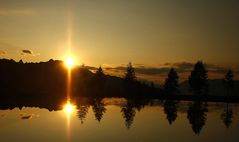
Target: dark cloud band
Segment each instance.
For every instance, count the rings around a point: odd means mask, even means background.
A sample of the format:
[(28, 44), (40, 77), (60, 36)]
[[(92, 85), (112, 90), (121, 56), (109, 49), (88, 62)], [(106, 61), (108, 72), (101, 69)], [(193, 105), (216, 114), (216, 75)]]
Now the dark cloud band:
[(32, 56), (33, 52), (30, 50), (23, 49), (22, 52), (24, 54), (31, 54)]
[[(193, 71), (194, 63), (184, 62), (179, 62), (177, 63), (166, 63), (161, 67), (146, 67), (141, 65), (140, 67), (135, 66), (135, 72), (140, 74), (149, 75), (164, 75), (168, 73), (168, 72), (171, 68), (175, 68), (175, 69), (177, 72), (182, 73), (191, 72), (192, 69)], [(225, 74), (228, 69), (226, 67), (218, 66), (220, 65), (211, 64), (207, 64), (205, 65), (209, 73), (224, 74)], [(117, 72), (121, 72), (126, 70), (126, 67), (122, 66), (117, 66), (119, 67), (106, 67), (105, 70)], [(236, 73), (239, 71), (235, 70), (235, 74)]]

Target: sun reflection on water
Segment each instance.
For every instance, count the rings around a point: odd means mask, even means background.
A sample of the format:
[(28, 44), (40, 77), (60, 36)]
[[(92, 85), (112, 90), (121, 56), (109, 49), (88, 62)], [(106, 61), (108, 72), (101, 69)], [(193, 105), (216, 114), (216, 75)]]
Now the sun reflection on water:
[(74, 112), (76, 108), (77, 107), (73, 104), (69, 102), (68, 102), (64, 105), (63, 110), (66, 114), (67, 115), (72, 114), (72, 112)]
[(76, 110), (76, 105), (72, 104), (70, 101), (66, 101), (68, 102), (63, 106), (63, 112), (65, 113), (66, 119), (66, 131), (68, 139), (68, 141), (70, 141), (71, 133), (70, 129), (71, 131), (71, 116)]

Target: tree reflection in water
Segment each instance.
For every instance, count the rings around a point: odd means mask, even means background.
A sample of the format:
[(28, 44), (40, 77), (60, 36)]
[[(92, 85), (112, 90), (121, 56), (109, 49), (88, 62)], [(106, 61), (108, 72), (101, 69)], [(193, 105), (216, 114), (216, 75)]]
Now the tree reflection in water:
[[(182, 113), (187, 113), (187, 118), (191, 126), (194, 133), (199, 135), (203, 128), (206, 123), (207, 118), (208, 106), (207, 102), (198, 101), (190, 102), (188, 107), (187, 102), (181, 102), (177, 100), (169, 100), (149, 99), (132, 97), (130, 98), (116, 98), (123, 102), (117, 101), (115, 105), (120, 108), (120, 112), (124, 120), (124, 124), (128, 130), (130, 129), (134, 123), (135, 117), (137, 112), (142, 111), (142, 115), (145, 113), (144, 108), (146, 106), (163, 108), (163, 112), (166, 114), (166, 118), (169, 124), (173, 124), (176, 120), (178, 116), (178, 110)], [(92, 107), (92, 111), (96, 121), (102, 121), (103, 117), (106, 112), (106, 107), (108, 103), (103, 100), (105, 98), (95, 97), (86, 97), (84, 98), (80, 98), (73, 101), (77, 108), (77, 116), (81, 124), (85, 123), (90, 107)], [(34, 100), (28, 100), (21, 102), (14, 103), (11, 101), (7, 101), (7, 100), (0, 104), (0, 110), (10, 110), (15, 108), (32, 107), (45, 108), (49, 110), (49, 111), (53, 111), (62, 110), (59, 106), (61, 100), (55, 100), (47, 102), (44, 100), (38, 99), (37, 101), (33, 99)], [(228, 103), (219, 103), (225, 105), (225, 109), (219, 104), (218, 108), (222, 109), (223, 113), (220, 113), (218, 118), (222, 118), (220, 119), (228, 129), (232, 124), (235, 113), (233, 116), (233, 109), (237, 109), (238, 105), (234, 104), (232, 105)], [(65, 110), (66, 111), (71, 112), (72, 106)], [(156, 115), (161, 115), (162, 113), (161, 111), (158, 111)], [(209, 107), (211, 104), (209, 102)]]
[(104, 114), (105, 112), (106, 114), (106, 110), (105, 105), (106, 104), (102, 103), (102, 99), (96, 98), (92, 100), (92, 107), (96, 120), (98, 120), (100, 122)]
[(164, 113), (167, 115), (167, 119), (170, 125), (176, 120), (177, 116), (177, 111), (178, 105), (177, 107), (178, 101), (170, 100), (166, 100), (164, 103)]
[(226, 106), (226, 108), (225, 108), (223, 113), (221, 114), (221, 118), (226, 127), (229, 128), (232, 122), (233, 116), (233, 112), (229, 105), (229, 103), (227, 103)]
[(129, 130), (132, 124), (133, 124), (134, 118), (136, 114), (136, 111), (132, 104), (128, 103), (126, 105), (122, 107), (121, 111), (124, 119), (125, 119), (125, 125)]
[(79, 105), (77, 109), (78, 109), (77, 113), (79, 120), (80, 118), (81, 124), (83, 124), (86, 119), (86, 115), (87, 115), (89, 109), (89, 105)]
[(196, 102), (191, 103), (188, 110), (187, 115), (188, 120), (189, 118), (189, 123), (190, 123), (195, 134), (200, 134), (200, 133), (202, 129), (205, 124), (206, 120), (206, 112), (208, 112), (207, 105), (207, 103), (203, 103), (203, 102), (196, 101)]

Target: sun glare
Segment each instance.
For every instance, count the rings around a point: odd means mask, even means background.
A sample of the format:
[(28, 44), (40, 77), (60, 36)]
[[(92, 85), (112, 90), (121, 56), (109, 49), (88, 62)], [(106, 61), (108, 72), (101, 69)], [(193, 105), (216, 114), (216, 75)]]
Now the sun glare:
[(63, 109), (65, 113), (69, 114), (73, 112), (75, 109), (75, 105), (72, 104), (68, 102), (68, 103), (64, 105)]
[(68, 57), (65, 61), (65, 65), (69, 68), (72, 68), (74, 65), (74, 61), (72, 57)]
[(66, 117), (66, 129), (68, 137), (70, 138), (70, 136), (71, 130), (70, 132), (71, 128), (71, 117), (74, 112), (75, 114), (76, 109), (76, 105), (72, 104), (70, 101), (66, 101), (68, 102), (64, 105), (63, 106), (63, 111)]

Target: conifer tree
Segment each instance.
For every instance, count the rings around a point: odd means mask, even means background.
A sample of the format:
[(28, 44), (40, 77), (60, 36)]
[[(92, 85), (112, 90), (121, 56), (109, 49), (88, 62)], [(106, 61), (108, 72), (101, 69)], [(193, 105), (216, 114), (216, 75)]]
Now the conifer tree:
[(234, 83), (233, 79), (234, 77), (233, 73), (231, 69), (229, 69), (225, 75), (225, 77), (223, 81), (225, 86), (227, 90), (227, 95), (229, 95), (229, 92), (231, 88), (233, 88)]
[(104, 74), (102, 67), (100, 66), (96, 72), (96, 74), (98, 77), (102, 77)]
[(204, 65), (202, 61), (198, 61), (195, 65), (193, 71), (192, 71), (190, 76), (189, 77), (189, 82), (190, 88), (197, 92), (197, 93), (201, 93), (202, 89), (206, 89), (207, 87), (207, 82), (208, 78), (207, 74), (207, 70), (206, 70)]
[(177, 72), (173, 69), (175, 68), (171, 68), (168, 74), (168, 76), (166, 80), (165, 81), (164, 87), (166, 92), (171, 92), (171, 93), (175, 92), (178, 88), (178, 80), (179, 78)]
[(133, 67), (131, 62), (130, 61), (126, 69), (125, 80), (128, 81), (134, 81), (136, 79), (135, 72), (134, 68)]

